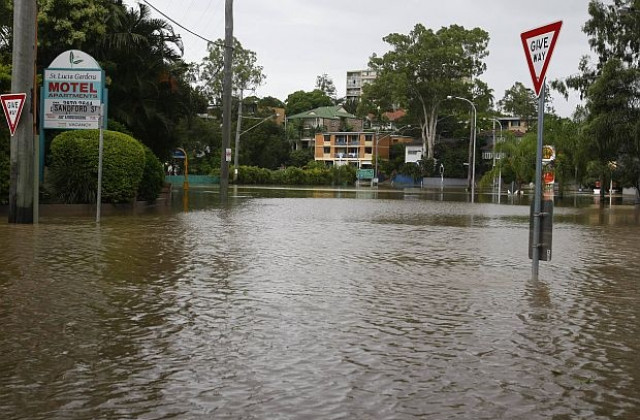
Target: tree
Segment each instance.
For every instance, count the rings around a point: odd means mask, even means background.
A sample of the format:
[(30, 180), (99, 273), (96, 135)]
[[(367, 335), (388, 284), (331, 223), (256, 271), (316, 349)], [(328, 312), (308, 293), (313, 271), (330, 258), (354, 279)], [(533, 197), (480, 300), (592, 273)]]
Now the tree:
[(288, 96), (285, 102), (286, 104), (286, 111), (287, 115), (293, 115), (323, 106), (332, 106), (334, 101), (322, 91), (317, 89), (311, 92), (306, 92), (301, 90), (293, 93)]
[(521, 192), (523, 183), (533, 181), (535, 177), (535, 163), (537, 139), (535, 133), (529, 133), (519, 140), (509, 136), (506, 140), (495, 147), (499, 153), (504, 153), (504, 158), (498, 160), (496, 168), (484, 175), (494, 177), (498, 174), (494, 172), (501, 169), (503, 178), (505, 182), (515, 182), (517, 190)]
[(323, 92), (327, 96), (331, 98), (335, 101), (336, 99), (336, 89), (333, 80), (325, 73), (316, 77), (315, 89)]
[(352, 114), (357, 115), (358, 111), (358, 106), (359, 102), (358, 99), (353, 98), (349, 98), (344, 102), (343, 106), (346, 111)]
[(527, 88), (520, 82), (516, 82), (513, 86), (505, 91), (503, 98), (498, 102), (498, 106), (501, 108), (502, 112), (518, 117), (525, 121), (529, 122), (535, 119), (537, 114), (537, 99), (532, 89)]
[(8, 0), (0, 0), (0, 64), (4, 62), (7, 58), (7, 53), (10, 57), (11, 34), (13, 23), (13, 18), (12, 3)]
[(636, 122), (632, 138), (625, 145), (619, 157), (618, 164), (621, 168), (621, 172), (622, 181), (627, 185), (633, 186), (636, 190), (636, 204), (640, 204), (640, 118), (636, 118)]
[(600, 69), (612, 58), (619, 58), (625, 65), (637, 67), (640, 62), (640, 37), (638, 37), (638, 30), (640, 23), (640, 0), (614, 0), (609, 4), (605, 4), (601, 1), (591, 0), (587, 9), (591, 17), (585, 24), (583, 30), (589, 37), (590, 48), (598, 54), (598, 68)]
[(240, 150), (240, 165), (253, 166), (257, 166), (262, 168), (275, 169), (286, 163), (289, 158), (290, 148), (289, 143), (284, 139), (283, 128), (273, 121), (266, 121), (250, 131), (243, 135), (243, 146)]
[[(233, 43), (233, 59), (232, 68), (233, 74), (232, 85), (232, 89), (236, 91), (241, 91), (257, 87), (263, 82), (266, 77), (263, 73), (263, 67), (257, 64), (257, 56), (255, 52), (243, 48), (240, 42), (234, 38)], [(204, 91), (212, 102), (217, 103), (221, 103), (223, 90), (224, 46), (224, 41), (220, 39), (207, 45), (208, 56), (204, 58), (200, 68), (199, 78), (204, 84)]]
[(556, 181), (559, 185), (559, 190), (561, 195), (569, 179), (575, 179), (576, 183), (579, 183), (579, 175), (583, 176), (586, 172), (587, 158), (588, 151), (584, 146), (581, 122), (575, 119), (562, 118), (552, 114), (545, 115), (544, 134), (545, 144), (553, 145), (556, 149), (555, 174)]
[(38, 62), (40, 67), (47, 67), (56, 56), (68, 49), (80, 49), (95, 57), (96, 47), (107, 33), (109, 21), (112, 15), (122, 11), (124, 7), (121, 2), (110, 0), (39, 0), (38, 21)]
[(274, 97), (268, 96), (262, 98), (258, 100), (258, 107), (261, 108), (265, 107), (276, 108), (284, 108), (285, 104), (280, 100)]
[(393, 48), (382, 57), (372, 56), (369, 65), (378, 75), (371, 88), (364, 91), (366, 95), (377, 94), (380, 101), (379, 105), (387, 109), (388, 105), (397, 104), (407, 109), (415, 115), (420, 124), (423, 143), (428, 158), (433, 158), (439, 109), (444, 99), (449, 95), (465, 97), (472, 97), (473, 89), (476, 79), (487, 69), (483, 60), (488, 54), (487, 47), (489, 39), (488, 33), (478, 28), (469, 30), (457, 25), (442, 28), (435, 32), (418, 23), (408, 35), (394, 33), (382, 38)]
[[(599, 168), (599, 176), (602, 187), (612, 162), (622, 155), (627, 164), (622, 166), (623, 170), (632, 170), (635, 159), (632, 154), (637, 150), (632, 144), (637, 134), (636, 123), (640, 110), (640, 38), (637, 31), (640, 26), (640, 0), (615, 0), (607, 5), (600, 1), (591, 0), (589, 6), (590, 18), (584, 26), (584, 32), (588, 35), (591, 48), (597, 55), (597, 63), (592, 67), (586, 57), (582, 59), (579, 66), (580, 74), (568, 78), (564, 83), (558, 82), (553, 84), (566, 94), (566, 88), (576, 89), (587, 102), (587, 117), (584, 132), (585, 140), (593, 152), (592, 157), (597, 162), (590, 166)], [(626, 178), (631, 178), (635, 176), (632, 171)], [(601, 188), (601, 194), (604, 195), (605, 188)]]
[(189, 86), (190, 67), (182, 61), (181, 56), (183, 49), (181, 39), (166, 21), (152, 18), (148, 7), (142, 4), (137, 8), (117, 8), (109, 15), (107, 32), (94, 48), (93, 55), (102, 65), (110, 81), (109, 88), (109, 112), (111, 117), (129, 127), (135, 136), (152, 149), (157, 156), (165, 159), (179, 142), (176, 132), (176, 126), (181, 119), (202, 111), (203, 102), (196, 99), (200, 94)]
[(638, 88), (640, 77), (638, 70), (634, 68), (627, 68), (623, 62), (616, 58), (611, 58), (603, 67), (601, 73), (593, 85), (589, 88), (587, 106), (589, 113), (585, 128), (585, 134), (588, 138), (593, 152), (593, 158), (599, 163), (600, 173), (601, 196), (604, 196), (606, 176), (611, 163), (615, 162), (626, 143), (633, 139), (637, 120), (640, 113), (640, 92)]

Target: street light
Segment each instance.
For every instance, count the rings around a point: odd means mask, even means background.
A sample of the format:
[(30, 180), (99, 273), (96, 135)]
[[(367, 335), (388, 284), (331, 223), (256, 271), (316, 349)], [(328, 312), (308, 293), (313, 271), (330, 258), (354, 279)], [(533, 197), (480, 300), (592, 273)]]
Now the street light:
[(449, 95), (446, 99), (456, 99), (464, 101), (470, 104), (472, 108), (473, 113), (472, 138), (472, 165), (471, 188), (471, 202), (474, 203), (475, 191), (475, 170), (476, 164), (475, 160), (476, 150), (476, 131), (477, 113), (476, 108), (473, 102), (465, 98), (454, 96)]
[[(503, 127), (500, 121), (496, 118), (490, 118), (493, 122), (493, 166), (491, 167), (495, 167), (496, 161), (496, 144), (495, 129), (495, 125), (496, 121), (499, 124), (500, 128), (500, 139), (504, 138), (503, 137)], [(500, 203), (501, 187), (501, 166), (499, 169), (498, 192), (498, 203)]]

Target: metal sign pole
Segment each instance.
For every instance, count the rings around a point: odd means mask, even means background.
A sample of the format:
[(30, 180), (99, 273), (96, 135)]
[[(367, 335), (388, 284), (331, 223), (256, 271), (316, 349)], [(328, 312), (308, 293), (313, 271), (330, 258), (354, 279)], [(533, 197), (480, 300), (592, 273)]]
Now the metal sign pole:
[(544, 109), (546, 89), (545, 83), (543, 82), (538, 100), (538, 116), (537, 139), (536, 165), (535, 186), (535, 191), (533, 215), (532, 252), (532, 277), (534, 280), (538, 278), (540, 253), (540, 237), (541, 215), (542, 181), (542, 160), (543, 138), (544, 114)]
[(98, 168), (97, 195), (96, 223), (100, 223), (101, 215), (101, 207), (102, 185), (103, 156), (103, 146), (104, 140), (103, 136), (104, 132), (104, 104), (100, 104), (99, 131), (99, 145)]

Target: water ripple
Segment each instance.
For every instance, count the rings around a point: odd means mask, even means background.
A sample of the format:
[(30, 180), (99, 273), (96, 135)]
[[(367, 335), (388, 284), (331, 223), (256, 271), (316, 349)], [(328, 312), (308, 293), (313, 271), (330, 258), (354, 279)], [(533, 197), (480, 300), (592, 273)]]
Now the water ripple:
[(487, 418), (636, 418), (640, 413), (638, 353), (640, 347), (637, 226), (590, 226), (572, 212), (562, 212), (554, 233), (554, 259), (541, 265), (541, 280), (532, 282), (526, 253), (529, 207), (420, 201), (307, 198), (246, 198), (233, 205), (159, 217), (154, 214), (106, 220), (100, 227), (84, 221), (23, 226), (0, 226), (1, 242), (14, 244), (0, 259), (0, 418), (362, 418)]

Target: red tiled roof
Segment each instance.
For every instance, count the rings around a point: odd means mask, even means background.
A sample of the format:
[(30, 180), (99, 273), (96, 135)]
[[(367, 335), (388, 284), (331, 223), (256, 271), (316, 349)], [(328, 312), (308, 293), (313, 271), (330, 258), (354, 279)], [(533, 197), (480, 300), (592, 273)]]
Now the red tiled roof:
[(396, 111), (390, 112), (386, 112), (382, 115), (390, 121), (395, 121), (405, 116), (406, 115), (406, 111), (401, 109)]

